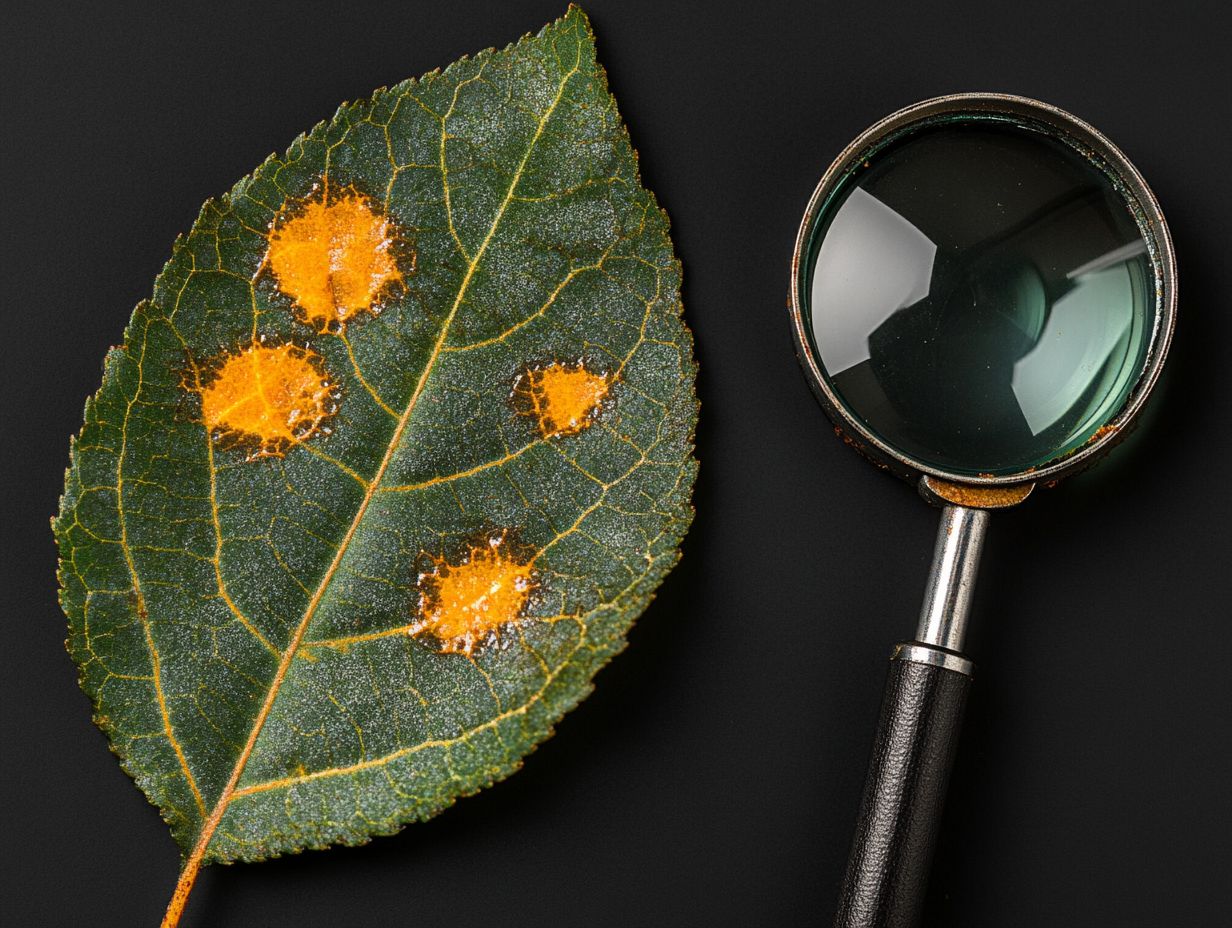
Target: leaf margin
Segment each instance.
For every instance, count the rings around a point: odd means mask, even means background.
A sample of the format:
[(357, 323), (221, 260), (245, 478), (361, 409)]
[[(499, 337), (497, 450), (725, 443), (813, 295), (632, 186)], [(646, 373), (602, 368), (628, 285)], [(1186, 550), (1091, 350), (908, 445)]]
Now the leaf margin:
[[(694, 436), (700, 404), (692, 385), (696, 380), (697, 366), (692, 332), (681, 323), (679, 348), (688, 374), (683, 404), (673, 410), (689, 420), (680, 484), (685, 487), (668, 554), (662, 555), (631, 586), (639, 587), (639, 601), (630, 610), (630, 618), (586, 672), (586, 682), (558, 706), (529, 739), (529, 747), (484, 782), (391, 823), (387, 829), (375, 829), (351, 839), (332, 840), (264, 854), (215, 860), (205, 855), (203, 863), (261, 860), (305, 850), (364, 844), (378, 836), (395, 833), (413, 821), (424, 821), (452, 806), (458, 799), (472, 795), (518, 771), (526, 760), (553, 732), (563, 718), (593, 691), (595, 674), (629, 644), (627, 637), (635, 618), (650, 604), (660, 583), (681, 558), (680, 545), (696, 511), (689, 499), (698, 468)], [(534, 34), (528, 33), (501, 49), (490, 48), (460, 58), (444, 68), (374, 91), (369, 99), (342, 103), (335, 114), (294, 138), (282, 156), (272, 153), (222, 195), (205, 200), (192, 226), (194, 231), (210, 211), (227, 206), (231, 200), (244, 195), (261, 172), (282, 159), (289, 159), (296, 148), (319, 139), (350, 109), (375, 104), (382, 96), (398, 94), (408, 88), (419, 87), (443, 77), (464, 64), (514, 49), (521, 43), (544, 34), (551, 27), (578, 15), (592, 46), (595, 38), (585, 14), (572, 3), (565, 16)], [(137, 328), (151, 301), (145, 298), (138, 303), (124, 331), (123, 345), (109, 349), (103, 363), (103, 380), (98, 391), (85, 401), (83, 428), (70, 438), (70, 458), (59, 514), (51, 520), (57, 541), (61, 542), (81, 488), (72, 482), (80, 472), (81, 441), (101, 396), (121, 378), (120, 366), (131, 359), (128, 348), (137, 344)], [(120, 733), (106, 713), (100, 691), (88, 692), (83, 665), (74, 656), (80, 683), (91, 699), (95, 723), (107, 736), (109, 749), (162, 817), (185, 853), (192, 844), (181, 839), (181, 830), (192, 825), (176, 818), (172, 809), (156, 802), (150, 781), (154, 776), (117, 747)], [(626, 122), (618, 117), (618, 137), (634, 159), (634, 178), (663, 224), (663, 234), (671, 250), (670, 221), (654, 193), (643, 185), (638, 151), (631, 143)], [(156, 295), (177, 253), (186, 246), (190, 233), (181, 233), (172, 245), (171, 256), (153, 282)], [(67, 600), (69, 577), (63, 560), (57, 569), (60, 602), (66, 613), (73, 607)], [(682, 309), (678, 288), (683, 270), (674, 252), (671, 260), (678, 284), (673, 304), (678, 318)], [(605, 94), (612, 97), (606, 69), (596, 60), (595, 77)], [(571, 660), (561, 666), (561, 675), (575, 666)], [(595, 609), (612, 607), (617, 598)], [(71, 637), (65, 644), (72, 651)]]

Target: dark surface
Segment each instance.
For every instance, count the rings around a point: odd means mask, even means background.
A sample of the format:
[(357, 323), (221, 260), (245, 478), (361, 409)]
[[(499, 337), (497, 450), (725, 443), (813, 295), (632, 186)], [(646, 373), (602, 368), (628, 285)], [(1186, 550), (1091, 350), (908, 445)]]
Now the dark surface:
[(889, 664), (884, 698), (840, 899), (835, 928), (914, 928), (919, 925), (953, 761), (958, 743), (971, 677), (966, 673), (904, 659), (893, 659)]
[[(1206, 3), (676, 5), (595, 0), (588, 9), (649, 184), (672, 214), (702, 371), (698, 515), (681, 563), (593, 695), (515, 777), (434, 820), (364, 846), (204, 872), (185, 926), (825, 925), (834, 910), (875, 724), (889, 646), (913, 630), (937, 517), (908, 487), (878, 473), (834, 439), (794, 360), (784, 305), (792, 240), (808, 195), (831, 158), (862, 128), (902, 105), (947, 91), (1001, 90), (1043, 98), (1088, 119), (1125, 150), (1151, 182), (1171, 223), (1180, 263), (1180, 321), (1169, 372), (1144, 428), (1105, 465), (992, 520), (969, 650), (978, 663), (926, 909), (930, 923), (957, 926), (1219, 925), (1232, 905), (1231, 684), (1227, 664), (1232, 387), (1227, 383), (1232, 324), (1226, 275), (1231, 247), (1228, 13)], [(556, 0), (496, 3), (142, 6), (24, 4), (3, 19), (3, 284), (4, 634), (0, 920), (9, 926), (155, 925), (174, 881), (178, 855), (164, 826), (107, 752), (63, 648), (49, 526), (85, 396), (98, 388), (102, 358), (200, 206), (348, 99), (537, 28), (563, 11)]]

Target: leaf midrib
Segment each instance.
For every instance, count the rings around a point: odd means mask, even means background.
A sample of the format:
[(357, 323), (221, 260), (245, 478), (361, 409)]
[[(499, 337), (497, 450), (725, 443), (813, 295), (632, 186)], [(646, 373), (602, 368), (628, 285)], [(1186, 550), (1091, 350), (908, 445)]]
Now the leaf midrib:
[[(555, 97), (540, 119), (523, 157), (514, 173), (505, 196), (480, 247), (470, 261), (453, 303), (414, 390), (394, 430), (385, 453), (366, 490), (355, 515), (332, 560), (307, 606), (282, 656), (261, 708), (255, 719), (248, 738), (216, 803), (204, 824), (195, 846), (185, 865), (185, 878), (195, 873), (229, 804), (306, 631), (367, 511), (401, 442), (402, 438), (448, 336), (452, 325), (480, 263), (496, 233), (546, 126), (560, 103), (569, 80), (580, 71), (581, 51), (579, 46), (577, 60), (561, 80)], [(442, 120), (442, 132), (445, 132), (446, 115)], [(448, 184), (443, 176), (443, 186)]]

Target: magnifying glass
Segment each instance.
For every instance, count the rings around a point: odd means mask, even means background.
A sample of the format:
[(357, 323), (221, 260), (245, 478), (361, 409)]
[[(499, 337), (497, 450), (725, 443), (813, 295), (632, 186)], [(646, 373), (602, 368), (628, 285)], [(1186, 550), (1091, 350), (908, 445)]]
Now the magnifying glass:
[(842, 438), (879, 466), (918, 484), (924, 498), (941, 507), (941, 522), (916, 637), (894, 647), (880, 720), (835, 925), (842, 928), (917, 925), (973, 663), (962, 653), (971, 597), (989, 511), (1020, 503), (1041, 483), (1049, 485), (1091, 464), (1125, 435), (1158, 378), (1175, 325), (1175, 260), (1168, 230), (1156, 200), (1133, 165), (1097, 130), (1062, 110), (1024, 97), (965, 93), (934, 99), (900, 110), (858, 136), (827, 170), (808, 204), (793, 253), (790, 309), (798, 353), (809, 381)]

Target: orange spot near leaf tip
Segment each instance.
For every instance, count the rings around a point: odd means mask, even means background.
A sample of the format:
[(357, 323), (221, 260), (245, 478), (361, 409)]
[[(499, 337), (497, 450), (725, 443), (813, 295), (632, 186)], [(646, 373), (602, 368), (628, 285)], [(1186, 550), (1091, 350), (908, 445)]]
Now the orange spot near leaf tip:
[(515, 387), (514, 396), (518, 411), (535, 419), (542, 435), (548, 438), (577, 434), (589, 426), (593, 421), (610, 390), (614, 377), (588, 371), (583, 364), (570, 365), (555, 362), (544, 367), (530, 369), (521, 376)]
[(329, 380), (320, 355), (293, 344), (267, 345), (255, 343), (235, 353), (224, 355), (213, 363), (214, 373), (200, 390), (203, 422), (215, 440), (255, 446), (254, 456), (282, 454), (292, 445), (301, 443), (323, 429), (323, 424), (335, 410), (336, 388)]
[(436, 640), (443, 652), (471, 655), (477, 646), (499, 632), (502, 626), (520, 619), (536, 586), (533, 569), (529, 561), (520, 559), (507, 550), (504, 535), (496, 535), (483, 544), (471, 546), (458, 565), (438, 561), (434, 570), (420, 576), (419, 620), (410, 631), (416, 637), (426, 635)]
[(294, 301), (305, 322), (320, 331), (337, 329), (359, 313), (377, 311), (377, 303), (389, 286), (403, 280), (393, 249), (398, 239), (393, 223), (366, 197), (349, 189), (331, 201), (326, 197), (311, 200), (287, 218), (278, 221), (270, 232), (267, 261), (282, 291)]

